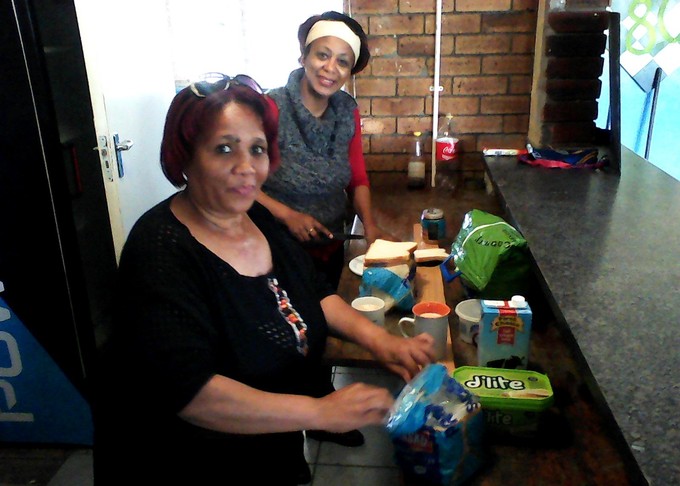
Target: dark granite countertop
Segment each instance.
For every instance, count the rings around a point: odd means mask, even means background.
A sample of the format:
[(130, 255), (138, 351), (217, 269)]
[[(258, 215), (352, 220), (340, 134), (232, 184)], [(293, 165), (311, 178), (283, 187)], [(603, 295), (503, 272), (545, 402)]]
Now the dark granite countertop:
[(680, 183), (633, 152), (622, 147), (621, 175), (599, 171), (546, 169), (519, 164), (514, 157), (486, 157), (487, 171), (511, 222), (525, 237), (554, 312), (573, 336), (592, 376), (587, 377), (600, 404), (609, 409), (647, 480), (655, 485), (680, 485), (680, 302)]

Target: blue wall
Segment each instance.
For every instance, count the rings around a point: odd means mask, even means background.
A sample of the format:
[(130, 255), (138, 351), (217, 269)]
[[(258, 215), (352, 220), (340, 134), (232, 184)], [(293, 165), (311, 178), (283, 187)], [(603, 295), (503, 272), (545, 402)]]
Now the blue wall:
[[(676, 71), (671, 75), (662, 79), (659, 90), (652, 136), (652, 140), (648, 158), (652, 163), (680, 181), (680, 71)], [(644, 156), (646, 147), (652, 101), (654, 92), (645, 93), (624, 69), (621, 69), (621, 115), (622, 119), (621, 136), (621, 143), (640, 155)], [(607, 119), (607, 112), (609, 101), (608, 75), (605, 68), (605, 74), (602, 79), (603, 85), (603, 92), (599, 102), (600, 112), (597, 122), (598, 126), (605, 127)]]
[[(622, 66), (632, 71), (643, 86), (648, 90), (656, 67), (661, 66), (665, 69), (659, 88), (648, 160), (680, 181), (680, 149), (678, 142), (680, 138), (680, 37), (680, 0), (611, 0), (612, 11), (619, 12), (621, 21), (620, 27)], [(654, 91), (645, 92), (625, 69), (621, 67), (621, 143), (644, 158), (646, 149)], [(608, 67), (605, 65), (602, 94), (599, 101), (600, 112), (597, 122), (598, 127), (606, 127), (609, 102), (609, 84)]]

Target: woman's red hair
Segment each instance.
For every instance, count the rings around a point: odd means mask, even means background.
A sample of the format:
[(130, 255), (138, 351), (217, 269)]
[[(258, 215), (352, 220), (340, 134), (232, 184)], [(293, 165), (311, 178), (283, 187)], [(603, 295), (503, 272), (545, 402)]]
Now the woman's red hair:
[(175, 187), (180, 188), (186, 184), (184, 169), (191, 161), (196, 146), (201, 136), (209, 131), (227, 104), (233, 102), (248, 106), (261, 118), (268, 147), (270, 171), (276, 169), (280, 162), (280, 154), (278, 146), (278, 116), (272, 109), (264, 95), (260, 94), (245, 86), (233, 84), (226, 90), (219, 90), (203, 98), (196, 96), (188, 86), (180, 91), (173, 100), (167, 113), (160, 152), (160, 161), (164, 175)]

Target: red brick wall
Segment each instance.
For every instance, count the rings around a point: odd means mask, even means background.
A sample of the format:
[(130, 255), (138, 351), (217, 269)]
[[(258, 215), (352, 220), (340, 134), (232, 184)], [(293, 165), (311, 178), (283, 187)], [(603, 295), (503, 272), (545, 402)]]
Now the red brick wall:
[[(528, 129), (538, 0), (442, 0), (440, 86), (439, 115), (454, 114), (454, 131), (461, 140), (463, 150), (469, 152), (480, 151), (484, 147), (524, 147)], [(429, 156), (431, 145), (433, 98), (430, 88), (434, 79), (434, 65), (436, 6), (435, 0), (351, 0), (351, 15), (361, 23), (368, 35), (372, 58), (367, 68), (355, 78), (355, 86), (350, 86), (350, 93), (354, 90), (363, 118), (364, 150), (369, 171), (405, 170), (412, 145), (412, 133), (417, 130), (426, 134), (425, 149)], [(345, 0), (345, 11), (350, 7), (349, 2)]]

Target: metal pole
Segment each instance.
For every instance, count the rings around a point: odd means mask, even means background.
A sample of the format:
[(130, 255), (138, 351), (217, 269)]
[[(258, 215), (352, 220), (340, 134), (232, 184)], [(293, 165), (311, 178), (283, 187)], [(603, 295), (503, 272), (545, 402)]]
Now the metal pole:
[(652, 88), (654, 91), (652, 104), (651, 108), (649, 125), (647, 138), (645, 152), (645, 159), (648, 159), (649, 154), (651, 146), (653, 126), (654, 124), (655, 114), (660, 84), (661, 76), (663, 71), (661, 67), (657, 67), (653, 81)]
[(435, 187), (436, 163), (436, 141), (438, 129), (439, 106), (440, 82), (440, 74), (441, 26), (442, 0), (437, 0), (436, 7), (436, 22), (435, 45), (434, 73), (433, 94), (433, 120), (431, 158), (431, 187)]

